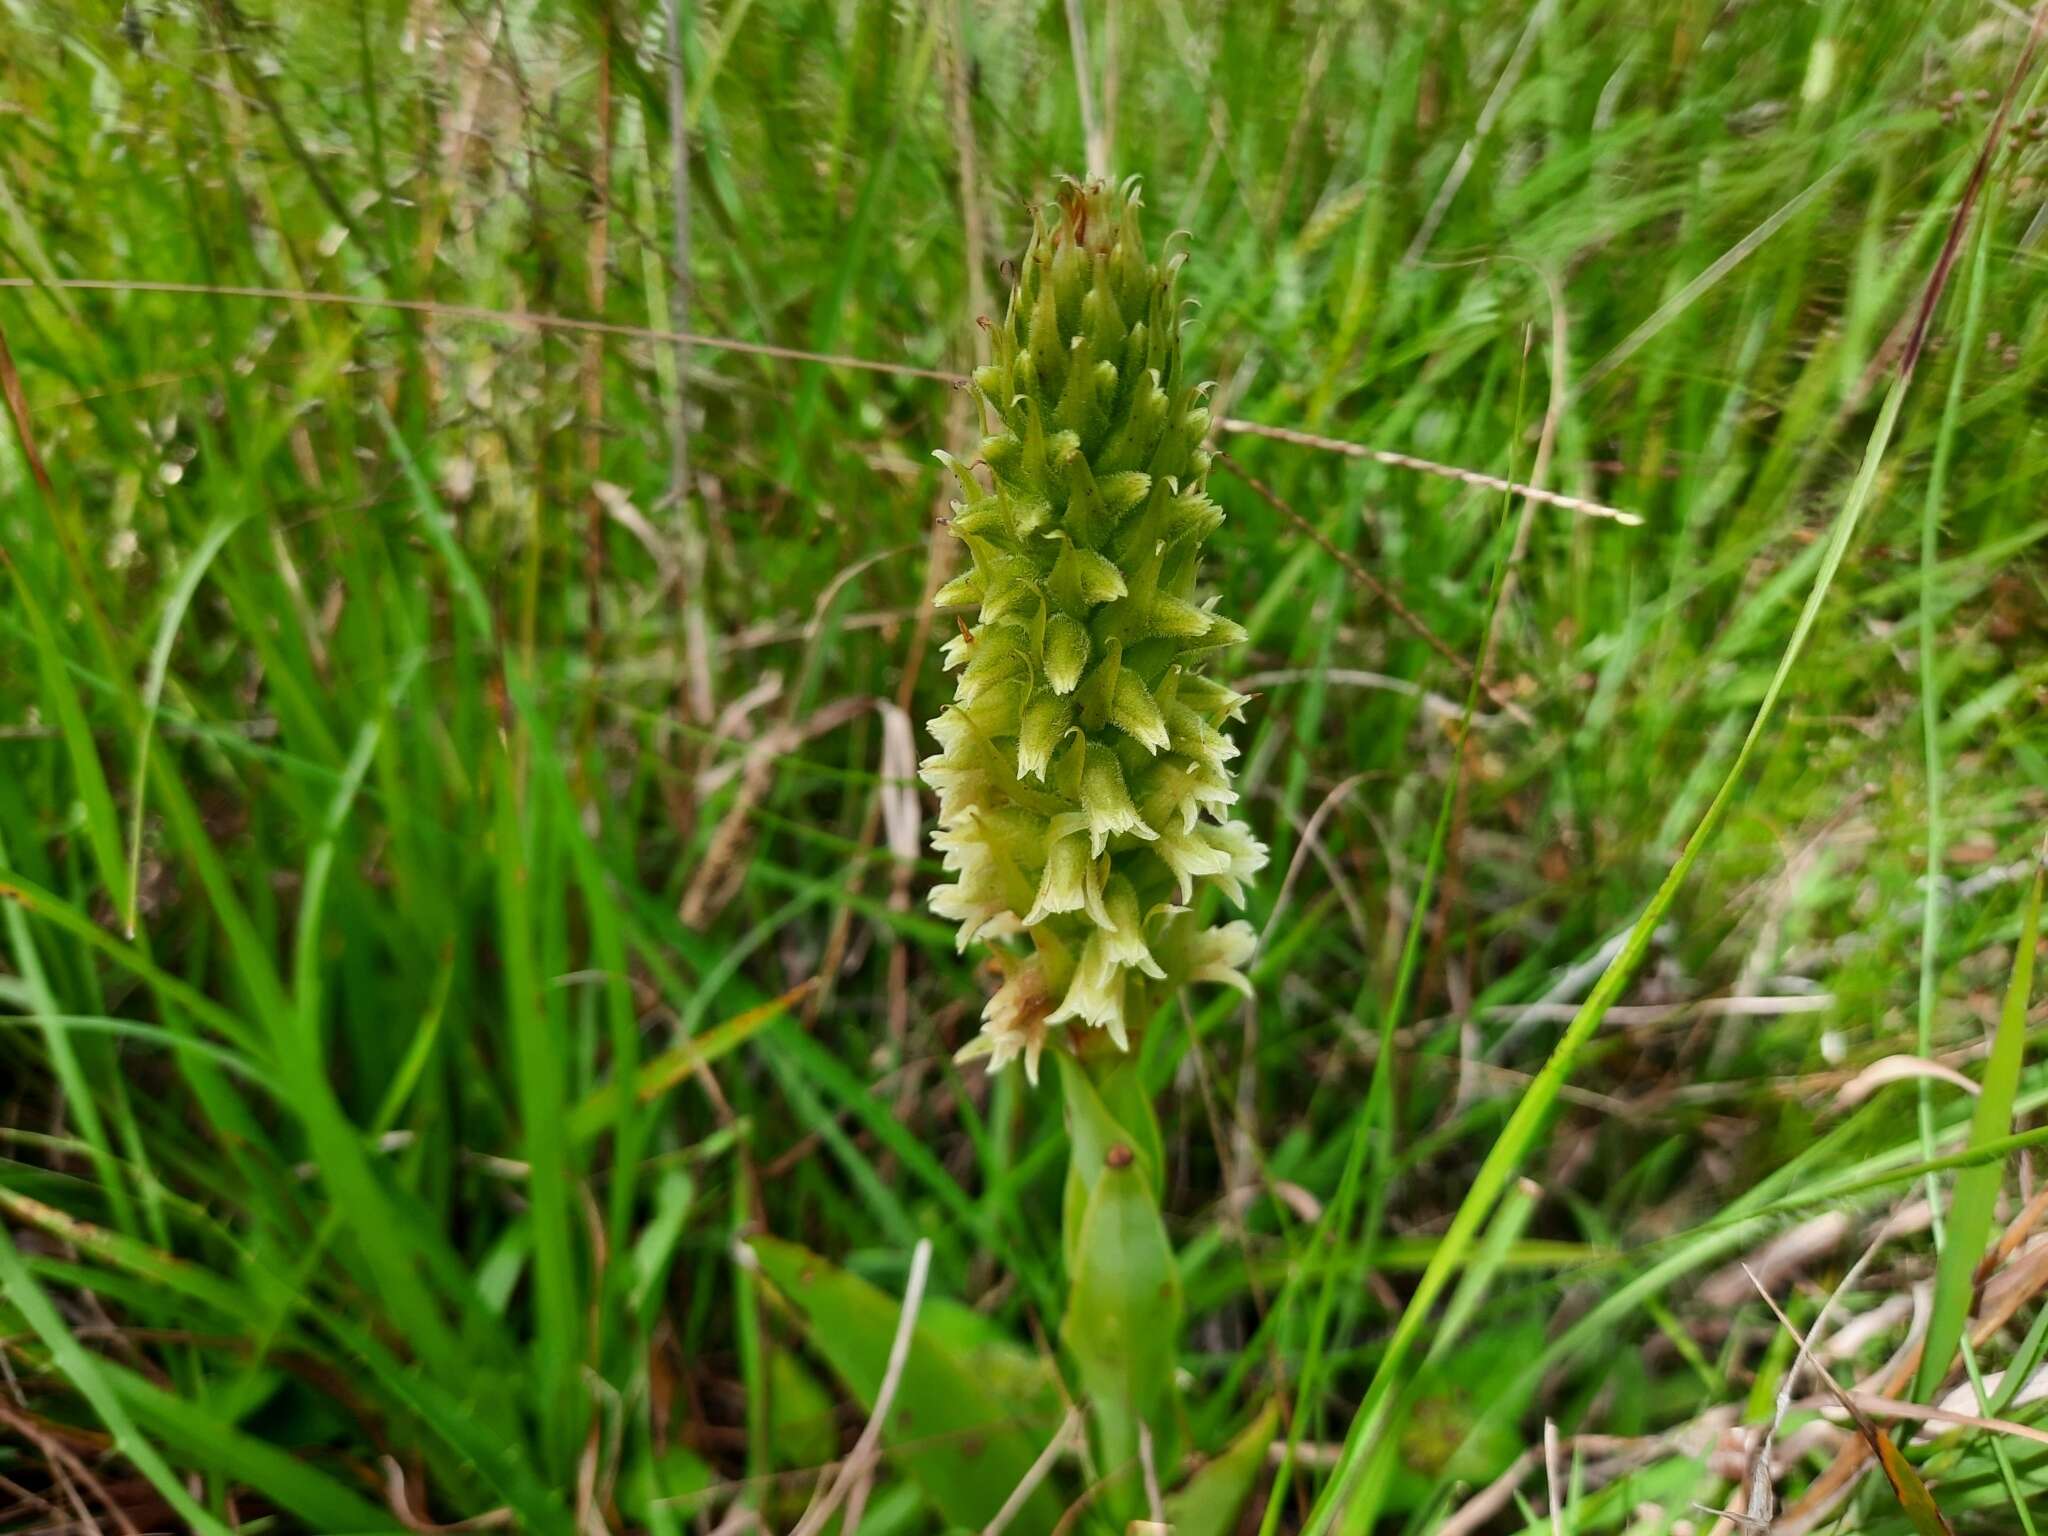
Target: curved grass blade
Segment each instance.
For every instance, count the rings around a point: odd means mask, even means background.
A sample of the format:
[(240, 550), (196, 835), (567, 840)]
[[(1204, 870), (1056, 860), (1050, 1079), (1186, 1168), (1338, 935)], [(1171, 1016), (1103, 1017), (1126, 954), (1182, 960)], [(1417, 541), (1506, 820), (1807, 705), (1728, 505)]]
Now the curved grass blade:
[(135, 773), (132, 781), (128, 863), (122, 910), (126, 938), (134, 939), (138, 920), (143, 820), (147, 799), (148, 769), (171, 651), (185, 614), (215, 556), (249, 515), (247, 511), (217, 522), (187, 560), (167, 598), (151, 653), (143, 691)]

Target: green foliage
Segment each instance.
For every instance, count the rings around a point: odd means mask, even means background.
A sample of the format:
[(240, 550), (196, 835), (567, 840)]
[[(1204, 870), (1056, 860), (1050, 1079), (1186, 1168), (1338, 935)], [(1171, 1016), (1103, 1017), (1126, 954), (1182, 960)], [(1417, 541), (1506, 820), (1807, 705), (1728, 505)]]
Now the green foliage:
[(1201, 1466), (1166, 1503), (1167, 1520), (1178, 1536), (1229, 1536), (1237, 1527), (1240, 1513), (1255, 1489), (1279, 1423), (1279, 1404), (1269, 1401), (1214, 1459)]
[[(919, 1317), (882, 1440), (894, 1459), (924, 1486), (937, 1508), (954, 1524), (978, 1529), (990, 1520), (1025, 1473), (1057, 1421), (1045, 1374), (1006, 1343)], [(806, 1339), (830, 1364), (866, 1409), (873, 1411), (900, 1315), (897, 1300), (795, 1245), (757, 1238), (749, 1247), (800, 1321)], [(1040, 1493), (1023, 1516), (1036, 1528), (1049, 1529), (1059, 1516), (1049, 1497)]]
[[(861, 1531), (926, 1536), (986, 1511), (1043, 1452), (1084, 1383), (1063, 1335), (1068, 1253), (1105, 1175), (1069, 1168), (1075, 1094), (953, 1069), (993, 983), (922, 894), (942, 882), (915, 726), (947, 708), (946, 505), (996, 497), (966, 377), (1030, 341), (1006, 326), (1004, 263), (1085, 163), (1084, 83), (1107, 163), (1143, 175), (1149, 265), (1192, 251), (1172, 320), (1210, 378), (1180, 484), (1229, 519), (1168, 595), (1243, 626), (1230, 652), (1190, 660), (1237, 695), (1227, 814), (1272, 848), (1239, 914), (1218, 873), (1189, 902), (1136, 787), (1165, 677), (1103, 617), (1137, 591), (1120, 539), (1160, 487), (1091, 544), (1131, 482), (1089, 460), (1078, 538), (1028, 540), (1046, 816), (1083, 813), (1059, 779), (1061, 701), (1100, 710), (1104, 913), (1252, 927), (1255, 992), (1126, 978), (1130, 1049), (1060, 1025), (1157, 1209), (1183, 1313), (1143, 1372), (1169, 1370), (1158, 1462), (1175, 1513), (1240, 1529), (1425, 1535), (1504, 1469), (1528, 1468), (1494, 1525), (1552, 1531), (1539, 1457), (1546, 1418), (1568, 1445), (1566, 1531), (1662, 1536), (1736, 1494), (1705, 1416), (1739, 1404), (1789, 1353), (1732, 1268), (1789, 1228), (1846, 1234), (1772, 1289), (1803, 1328), (1901, 1202), (1932, 1193), (1941, 1221), (1893, 1236), (1823, 1330), (1871, 1319), (1843, 1381), (1868, 1379), (1906, 1342), (1887, 1301), (1929, 1274), (1946, 1334), (1995, 1244), (2048, 1107), (2037, 990), (2006, 1012), (2048, 791), (2046, 166), (2039, 95), (2024, 93), (1928, 347), (1865, 474), (1903, 323), (1949, 229), (2025, 31), (2008, 7), (706, 1), (684, 6), (680, 111), (661, 8), (596, 1), (0, 5), (0, 317), (49, 493), (0, 422), (0, 1399), (79, 1456), (107, 1497), (0, 1428), (0, 1525), (390, 1530), (511, 1518), (523, 1531), (787, 1529), (858, 1434), (920, 1240), (933, 1244), (920, 1336), (951, 1382), (942, 1415), (1009, 1413), (999, 1478), (893, 1445)], [(2024, 1530), (2048, 1457), (2012, 1437), (1894, 1424), (1897, 1448), (1962, 1536)], [(1931, 1392), (2036, 1423), (2048, 1319), (2031, 1300)], [(1012, 1535), (1114, 1530), (1144, 1504), (1127, 1468), (1058, 1456)], [(1604, 1015), (1567, 1022), (1729, 780), (1765, 695), (1774, 717)], [(1266, 423), (1545, 486), (1627, 511), (1629, 525), (1226, 425)], [(814, 1327), (741, 1244), (813, 1255), (837, 1328)], [(1061, 857), (1083, 905), (1043, 920), (1076, 956), (1094, 932), (1085, 825)], [(1873, 1063), (1923, 1055), (1985, 1082), (1977, 1103), (1941, 1077), (1844, 1092)], [(1875, 1536), (1915, 1529), (1868, 1475), (1829, 1519)], [(669, 127), (687, 132), (689, 254), (678, 271)], [(1044, 441), (1101, 430), (1039, 377)], [(1389, 1432), (1332, 1465), (1369, 1398)], [(1820, 1474), (1807, 1455), (1778, 1491), (1796, 1505)]]

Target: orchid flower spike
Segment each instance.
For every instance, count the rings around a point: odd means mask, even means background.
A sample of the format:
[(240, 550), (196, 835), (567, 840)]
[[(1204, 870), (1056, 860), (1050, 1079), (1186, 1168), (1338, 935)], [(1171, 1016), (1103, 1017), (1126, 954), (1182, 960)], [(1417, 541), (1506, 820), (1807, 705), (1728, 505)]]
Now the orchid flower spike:
[(1238, 907), (1267, 852), (1244, 823), (1232, 820), (1234, 745), (1223, 729), (1250, 702), (1205, 671), (1246, 634), (1197, 591), (1203, 547), (1225, 518), (1206, 492), (1207, 386), (1183, 380), (1176, 256), (1155, 263), (1145, 252), (1136, 184), (1064, 184), (1056, 205), (1039, 213), (988, 363), (970, 381), (990, 430), (978, 450), (990, 484), (942, 453), (962, 488), (950, 522), (972, 563), (936, 595), (939, 607), (973, 611), (944, 651), (956, 698), (929, 726), (941, 749), (921, 766), (940, 803), (935, 845), (953, 879), (931, 895), (933, 912), (958, 924), (959, 944), (991, 943), (1004, 978), (963, 1058), (986, 1056), (994, 1069), (1018, 1059), (1034, 1084), (1045, 1049), (1130, 1048), (1132, 1035), (1174, 987), (1217, 982), (1246, 991), (1255, 934), (1242, 919), (1208, 927), (1193, 910), (1198, 889), (1211, 885)]

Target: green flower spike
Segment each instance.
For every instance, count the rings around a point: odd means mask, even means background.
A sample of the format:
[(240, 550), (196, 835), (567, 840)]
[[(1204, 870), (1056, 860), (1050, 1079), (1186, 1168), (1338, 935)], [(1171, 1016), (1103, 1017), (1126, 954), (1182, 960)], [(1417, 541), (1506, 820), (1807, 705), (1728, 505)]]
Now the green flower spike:
[(971, 555), (971, 569), (938, 592), (938, 606), (979, 610), (945, 648), (945, 666), (958, 675), (955, 702), (929, 726), (942, 749), (921, 766), (941, 805), (934, 842), (954, 880), (933, 892), (932, 910), (959, 924), (958, 943), (993, 940), (1004, 979), (963, 1059), (986, 1055), (995, 1070), (1018, 1058), (1035, 1085), (1042, 1051), (1057, 1038), (1079, 1055), (1095, 1030), (1120, 1051), (1169, 990), (1197, 980), (1251, 990), (1243, 972), (1256, 941), (1245, 921), (1205, 928), (1191, 910), (1198, 885), (1212, 884), (1236, 904), (1267, 854), (1246, 825), (1226, 819), (1237, 798), (1228, 765), (1238, 750), (1222, 730), (1248, 700), (1202, 674), (1208, 659), (1245, 636), (1195, 591), (1203, 545), (1224, 517), (1205, 492), (1208, 385), (1183, 382), (1176, 281), (1181, 255), (1154, 262), (1141, 241), (1136, 183), (1064, 185), (1050, 221), (1038, 214), (1003, 324), (993, 329), (994, 362), (976, 371), (971, 386), (993, 431), (979, 447), (991, 484), (942, 453), (963, 489), (950, 524)]

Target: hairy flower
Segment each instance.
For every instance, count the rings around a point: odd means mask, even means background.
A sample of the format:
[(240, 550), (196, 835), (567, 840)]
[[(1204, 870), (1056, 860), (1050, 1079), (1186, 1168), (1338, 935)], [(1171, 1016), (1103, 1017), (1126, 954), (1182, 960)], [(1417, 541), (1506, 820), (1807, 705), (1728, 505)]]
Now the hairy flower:
[(984, 1013), (984, 1033), (962, 1056), (988, 1056), (993, 1068), (1020, 1058), (1034, 1082), (1040, 1053), (1062, 1026), (1101, 1031), (1120, 1050), (1170, 988), (1199, 981), (1242, 987), (1255, 941), (1243, 921), (1206, 928), (1192, 908), (1199, 888), (1211, 885), (1236, 906), (1267, 855), (1247, 826), (1227, 819), (1237, 799), (1228, 765), (1238, 751), (1223, 730), (1248, 700), (1203, 673), (1210, 660), (1245, 634), (1196, 591), (1202, 550), (1224, 516), (1205, 491), (1208, 386), (1183, 380), (1176, 256), (1154, 261), (1142, 242), (1135, 185), (1066, 184), (1049, 219), (1039, 216), (988, 364), (971, 381), (989, 429), (973, 467), (940, 454), (963, 487), (950, 519), (971, 566), (937, 595), (940, 607), (976, 610), (943, 651), (956, 699), (929, 727), (941, 750), (921, 766), (940, 803), (935, 844), (954, 880), (933, 892), (933, 911), (959, 924), (959, 941), (1029, 939), (1029, 957), (1004, 956), (1005, 983)]
[(962, 1061), (986, 1055), (992, 1070), (999, 1070), (1011, 1061), (1021, 1059), (1028, 1080), (1035, 1086), (1039, 1080), (1040, 1060), (1049, 1032), (1052, 999), (1048, 996), (1043, 969), (1035, 957), (1013, 965), (1006, 980), (984, 1009), (982, 1033), (958, 1054)]

